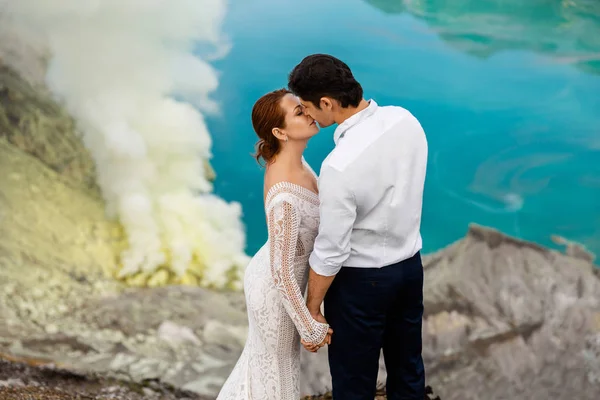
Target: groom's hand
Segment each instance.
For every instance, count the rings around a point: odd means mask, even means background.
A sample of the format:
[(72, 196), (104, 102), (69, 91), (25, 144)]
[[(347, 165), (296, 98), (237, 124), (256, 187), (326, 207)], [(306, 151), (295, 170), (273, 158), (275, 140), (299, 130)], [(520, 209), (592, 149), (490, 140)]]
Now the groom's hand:
[(330, 328), (329, 327), (328, 332), (324, 340), (321, 344), (320, 347), (323, 347), (326, 343), (327, 345), (331, 344), (331, 339), (333, 332), (334, 331)]
[[(331, 338), (333, 331), (331, 327), (330, 327), (325, 338), (322, 343), (317, 345), (308, 343), (303, 340), (301, 342), (305, 349), (311, 352), (317, 352), (319, 348), (327, 344), (331, 344)], [(319, 310), (315, 313), (311, 313), (311, 316), (317, 321), (321, 323), (328, 324), (325, 318)]]
[[(322, 314), (320, 310), (319, 310), (315, 313), (311, 314), (313, 318), (317, 321), (321, 323), (327, 324), (327, 322), (325, 318)], [(333, 331), (330, 327), (324, 341), (319, 347), (323, 347), (326, 344), (331, 344), (331, 337), (333, 333)]]
[(311, 315), (315, 320), (319, 322), (324, 323), (326, 324), (327, 322), (325, 318), (322, 314), (320, 310), (316, 311), (318, 312), (312, 313), (311, 314)]

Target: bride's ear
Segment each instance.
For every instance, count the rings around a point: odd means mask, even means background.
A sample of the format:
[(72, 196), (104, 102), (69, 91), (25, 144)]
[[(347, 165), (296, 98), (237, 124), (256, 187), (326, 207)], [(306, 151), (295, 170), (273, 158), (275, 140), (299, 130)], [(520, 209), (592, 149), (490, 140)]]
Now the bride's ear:
[(287, 135), (279, 128), (273, 128), (272, 130), (272, 134), (279, 140), (283, 141), (287, 141)]

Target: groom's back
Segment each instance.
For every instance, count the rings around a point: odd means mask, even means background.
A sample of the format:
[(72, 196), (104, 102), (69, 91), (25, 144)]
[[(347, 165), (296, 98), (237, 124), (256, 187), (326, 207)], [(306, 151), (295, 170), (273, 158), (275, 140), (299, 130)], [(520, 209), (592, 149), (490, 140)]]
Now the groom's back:
[(420, 229), (422, 202), (427, 160), (427, 143), (424, 131), (416, 118), (404, 108), (391, 106), (379, 107), (372, 100), (366, 115), (354, 121), (339, 126), (335, 136), (340, 135), (336, 147), (323, 163), (321, 174), (326, 178), (329, 169), (336, 170), (335, 174), (343, 179), (353, 195), (356, 203), (356, 217), (350, 238), (351, 253), (344, 265), (356, 267), (383, 267), (411, 257), (422, 248)]
[(325, 317), (335, 332), (328, 350), (332, 380), (332, 392), (335, 399), (372, 399), (376, 388), (381, 347), (385, 355), (387, 378), (386, 390), (389, 398), (423, 399), (425, 395), (425, 380), (422, 356), (423, 268), (419, 251), (422, 245), (420, 231), (422, 200), (427, 160), (427, 141), (419, 122), (406, 110), (400, 107), (378, 107), (375, 101), (365, 102), (362, 88), (346, 64), (331, 55), (315, 54), (306, 57), (290, 74), (289, 87), (302, 99), (308, 114), (324, 127), (340, 121), (335, 133), (336, 147), (323, 163), (319, 179), (320, 223), (309, 261), (311, 269), (307, 299), (311, 314), (316, 315), (325, 291)]

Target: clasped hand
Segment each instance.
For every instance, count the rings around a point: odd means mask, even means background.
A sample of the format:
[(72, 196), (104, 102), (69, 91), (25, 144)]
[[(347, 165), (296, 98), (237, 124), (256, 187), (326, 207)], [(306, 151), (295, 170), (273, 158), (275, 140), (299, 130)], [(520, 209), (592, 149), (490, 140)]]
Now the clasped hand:
[[(305, 349), (311, 352), (317, 352), (319, 348), (323, 347), (326, 344), (331, 344), (331, 338), (333, 331), (330, 327), (323, 341), (319, 344), (312, 344), (305, 341), (301, 339), (301, 342)], [(323, 315), (319, 312), (318, 314), (313, 316), (316, 321), (327, 324), (327, 322)]]

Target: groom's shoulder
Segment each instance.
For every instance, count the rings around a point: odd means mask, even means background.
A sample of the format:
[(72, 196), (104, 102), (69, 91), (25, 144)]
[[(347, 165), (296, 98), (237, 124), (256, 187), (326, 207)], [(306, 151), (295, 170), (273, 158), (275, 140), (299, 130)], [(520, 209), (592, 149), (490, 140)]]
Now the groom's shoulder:
[(403, 107), (394, 105), (387, 105), (378, 107), (377, 113), (380, 121), (387, 121), (390, 123), (395, 123), (406, 118), (415, 118), (413, 114), (407, 109)]
[(387, 132), (393, 135), (399, 135), (406, 139), (406, 132), (412, 132), (422, 136), (424, 133), (421, 123), (413, 113), (404, 107), (391, 105), (387, 106), (379, 107), (378, 112), (380, 112), (380, 117), (377, 119), (379, 123), (379, 132)]
[[(389, 105), (379, 106), (373, 118), (369, 118), (357, 125), (349, 128), (345, 138), (330, 152), (321, 165), (321, 173), (329, 169), (342, 173), (345, 169), (360, 157), (363, 151), (371, 146), (379, 138), (387, 134), (395, 136), (401, 135), (409, 128), (420, 125), (416, 117), (407, 109), (401, 106)], [(361, 130), (369, 133), (367, 134), (362, 134)]]
[(414, 115), (407, 109), (403, 107), (395, 105), (387, 105), (383, 106), (379, 106), (373, 118), (369, 118), (356, 129), (369, 131), (369, 138), (374, 139), (380, 136), (388, 134), (393, 134), (404, 131), (407, 126), (411, 125), (418, 121)]

